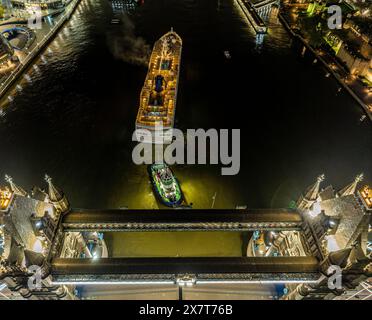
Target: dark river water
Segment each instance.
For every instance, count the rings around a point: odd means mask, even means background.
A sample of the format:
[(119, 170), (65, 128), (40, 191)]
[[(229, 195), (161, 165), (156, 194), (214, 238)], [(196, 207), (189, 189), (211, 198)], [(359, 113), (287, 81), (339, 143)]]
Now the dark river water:
[[(27, 71), (32, 81), (20, 80), (22, 91), (12, 92), (12, 103), (3, 101), (0, 119), (0, 175), (11, 174), (17, 183), (28, 189), (35, 185), (44, 186), (43, 176), (46, 172), (53, 177), (56, 184), (64, 190), (74, 207), (157, 207), (150, 188), (145, 166), (134, 166), (131, 155), (134, 144), (131, 140), (140, 92), (147, 70), (146, 59), (155, 41), (172, 27), (184, 39), (176, 115), (176, 127), (185, 130), (189, 128), (241, 129), (241, 169), (237, 176), (221, 176), (219, 165), (181, 165), (173, 167), (188, 200), (196, 207), (211, 207), (213, 194), (217, 196), (214, 207), (233, 207), (238, 204), (253, 207), (273, 207), (286, 206), (293, 200), (321, 173), (326, 174), (327, 182), (338, 189), (348, 183), (360, 172), (365, 172), (365, 183), (372, 181), (372, 127), (368, 121), (360, 122), (362, 110), (347, 93), (338, 91), (338, 84), (318, 65), (312, 65), (312, 59), (303, 59), (291, 45), (291, 40), (275, 16), (270, 17), (268, 34), (261, 45), (257, 44), (255, 35), (233, 0), (148, 0), (125, 18), (122, 25), (110, 25), (113, 12), (109, 0), (82, 0), (72, 19), (49, 45), (44, 54), (45, 59), (35, 61), (37, 66)], [(224, 50), (230, 50), (231, 60), (225, 59)]]

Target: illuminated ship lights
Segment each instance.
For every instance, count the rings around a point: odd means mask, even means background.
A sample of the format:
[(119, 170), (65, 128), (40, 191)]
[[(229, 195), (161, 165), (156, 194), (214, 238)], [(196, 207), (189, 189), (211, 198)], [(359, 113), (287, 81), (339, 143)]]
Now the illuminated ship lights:
[(149, 167), (149, 172), (156, 194), (159, 198), (161, 202), (167, 206), (171, 207), (180, 205), (183, 199), (181, 190), (179, 186), (178, 182), (170, 168), (164, 164), (154, 164)]

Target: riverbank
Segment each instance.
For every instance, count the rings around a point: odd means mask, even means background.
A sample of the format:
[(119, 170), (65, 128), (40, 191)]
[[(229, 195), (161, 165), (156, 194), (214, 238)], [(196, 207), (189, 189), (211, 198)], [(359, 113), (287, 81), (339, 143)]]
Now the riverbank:
[(29, 51), (25, 58), (21, 59), (18, 65), (4, 81), (0, 85), (0, 98), (2, 98), (14, 84), (23, 73), (29, 66), (32, 62), (52, 39), (53, 39), (62, 26), (69, 20), (71, 16), (74, 12), (81, 0), (72, 0), (66, 8), (65, 12), (60, 16), (57, 22), (42, 39), (41, 41), (36, 44), (36, 46)]
[(355, 100), (363, 109), (371, 122), (372, 120), (372, 113), (369, 109), (368, 105), (354, 92), (340, 75), (334, 70), (331, 67), (315, 49), (300, 35), (291, 28), (288, 22), (280, 12), (278, 14), (279, 20), (285, 28), (293, 37), (301, 42), (307, 50), (311, 51), (314, 55), (323, 65), (327, 70), (338, 82)]

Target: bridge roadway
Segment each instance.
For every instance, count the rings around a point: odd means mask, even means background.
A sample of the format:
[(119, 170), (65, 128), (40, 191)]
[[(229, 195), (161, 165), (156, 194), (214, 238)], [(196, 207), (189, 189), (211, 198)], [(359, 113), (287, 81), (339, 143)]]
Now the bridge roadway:
[(183, 210), (177, 209), (163, 209), (159, 210), (137, 209), (118, 209), (102, 210), (72, 209), (63, 216), (62, 220), (62, 224), (64, 232), (77, 231), (170, 231), (243, 231), (266, 230), (301, 230), (303, 220), (299, 212), (295, 210), (283, 209), (187, 209)]
[(315, 257), (156, 257), (154, 258), (104, 258), (95, 260), (91, 259), (75, 259), (55, 258), (51, 264), (51, 274), (55, 283), (73, 283), (77, 284), (92, 283), (135, 283), (144, 282), (148, 283), (155, 282), (163, 282), (174, 283), (186, 275), (196, 283), (227, 282), (231, 283), (250, 282), (257, 282), (261, 283), (270, 282), (293, 282), (314, 281), (319, 278), (318, 261)]

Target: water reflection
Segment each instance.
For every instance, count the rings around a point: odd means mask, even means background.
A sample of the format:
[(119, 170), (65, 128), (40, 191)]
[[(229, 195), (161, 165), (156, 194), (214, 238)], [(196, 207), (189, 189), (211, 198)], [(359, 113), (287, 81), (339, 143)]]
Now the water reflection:
[[(0, 177), (7, 173), (12, 174), (24, 188), (29, 189), (40, 182), (44, 173), (49, 172), (63, 189), (74, 207), (106, 207), (155, 208), (159, 207), (153, 195), (145, 166), (135, 166), (130, 158), (133, 145), (131, 140), (140, 92), (147, 70), (146, 63), (137, 63), (127, 57), (141, 58), (147, 47), (151, 51), (153, 43), (172, 26), (182, 36), (184, 43), (175, 125), (182, 130), (189, 128), (241, 128), (241, 170), (238, 176), (220, 176), (220, 166), (175, 166), (174, 170), (189, 201), (196, 208), (210, 208), (217, 192), (214, 207), (219, 208), (246, 205), (250, 207), (275, 207), (286, 206), (300, 194), (320, 172), (325, 172), (329, 183), (339, 190), (359, 172), (365, 172), (365, 183), (371, 183), (372, 129), (367, 121), (360, 122), (362, 111), (346, 92), (338, 92), (339, 87), (332, 77), (326, 78), (319, 64), (314, 65), (291, 47), (291, 39), (275, 17), (269, 18), (269, 30), (258, 53), (256, 49), (256, 36), (234, 5), (234, 1), (224, 1), (218, 6), (217, 1), (149, 1), (132, 12), (124, 23), (119, 25), (111, 24), (113, 13), (110, 2), (97, 0), (82, 3), (67, 25), (71, 32), (63, 32), (49, 46), (55, 54), (43, 53), (49, 63), (43, 64), (40, 57), (27, 72), (32, 79), (32, 84), (21, 77), (19, 84), (24, 89), (19, 94), (15, 88), (2, 101), (5, 112), (0, 119), (0, 135), (2, 139)], [(133, 54), (133, 45), (120, 46), (117, 55), (112, 49), (114, 41), (122, 45), (129, 30), (135, 41), (142, 38), (140, 54)], [(231, 59), (226, 59), (223, 53), (227, 49), (231, 54)]]

